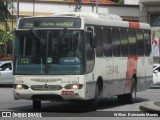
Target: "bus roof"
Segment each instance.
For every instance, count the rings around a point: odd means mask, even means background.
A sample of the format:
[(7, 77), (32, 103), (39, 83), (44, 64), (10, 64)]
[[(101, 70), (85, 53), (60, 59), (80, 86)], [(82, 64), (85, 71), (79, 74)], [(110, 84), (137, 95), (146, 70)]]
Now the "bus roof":
[(51, 16), (42, 16), (26, 17), (29, 18), (36, 18), (40, 17), (38, 18), (45, 17), (65, 17), (76, 18), (80, 18), (84, 20), (84, 24), (90, 25), (94, 25), (107, 26), (120, 27), (124, 27), (138, 29), (146, 29), (150, 30), (150, 25), (146, 23), (135, 22), (123, 21), (121, 17), (117, 15), (101, 13), (85, 12), (63, 12), (65, 13), (60, 13), (54, 14)]
[(86, 12), (66, 12), (62, 13), (55, 14), (52, 16), (59, 17), (61, 16), (66, 17), (80, 17), (84, 19), (86, 25), (87, 24), (100, 25), (104, 26), (103, 25), (111, 26), (120, 27), (125, 27), (137, 29), (150, 29), (150, 25), (146, 23), (132, 22), (127, 21), (123, 21), (121, 17), (117, 15), (111, 14), (100, 13)]
[(93, 19), (94, 18), (108, 19), (109, 21), (109, 19), (112, 20), (122, 20), (122, 18), (120, 16), (112, 14), (99, 13), (87, 12), (66, 12), (64, 13), (60, 13), (52, 15), (55, 16), (67, 16), (76, 17), (91, 18)]

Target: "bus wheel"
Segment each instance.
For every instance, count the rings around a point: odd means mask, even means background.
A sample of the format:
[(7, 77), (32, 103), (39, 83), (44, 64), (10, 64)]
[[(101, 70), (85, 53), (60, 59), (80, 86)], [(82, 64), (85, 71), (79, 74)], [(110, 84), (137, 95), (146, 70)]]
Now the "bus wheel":
[(124, 99), (125, 101), (125, 94), (123, 95), (119, 95), (117, 96), (118, 102), (118, 103), (122, 104), (125, 103)]
[(127, 94), (126, 99), (127, 97), (126, 101), (127, 99), (127, 103), (133, 104), (135, 102), (137, 89), (136, 79), (134, 78), (132, 78), (132, 82), (131, 93)]
[(95, 94), (95, 98), (90, 101), (90, 106), (92, 110), (96, 111), (98, 107), (99, 98), (100, 94), (100, 92), (98, 88), (98, 85), (96, 85)]
[(133, 104), (135, 102), (137, 89), (136, 79), (134, 78), (132, 78), (132, 83), (131, 92), (127, 94), (119, 95), (117, 96), (119, 104), (120, 103), (126, 103)]
[(39, 101), (33, 100), (33, 109), (37, 110), (41, 109), (41, 101)]

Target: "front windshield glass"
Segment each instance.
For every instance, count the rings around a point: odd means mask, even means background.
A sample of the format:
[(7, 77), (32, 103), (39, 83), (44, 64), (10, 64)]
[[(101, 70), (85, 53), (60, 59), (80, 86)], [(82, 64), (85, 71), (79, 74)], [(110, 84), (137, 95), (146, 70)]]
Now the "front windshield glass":
[(84, 65), (83, 38), (83, 32), (81, 31), (69, 30), (65, 29), (63, 30), (34, 30), (16, 31), (15, 49), (14, 60), (14, 74), (83, 74), (84, 70)]

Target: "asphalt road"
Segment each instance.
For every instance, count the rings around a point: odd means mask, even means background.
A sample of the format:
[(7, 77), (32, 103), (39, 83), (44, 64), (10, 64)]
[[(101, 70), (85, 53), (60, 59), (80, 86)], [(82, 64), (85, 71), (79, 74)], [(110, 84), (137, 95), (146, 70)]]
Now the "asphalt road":
[[(137, 97), (136, 102), (135, 104), (119, 104), (116, 97), (109, 97), (101, 99), (97, 111), (91, 111), (88, 107), (83, 105), (83, 104), (67, 102), (42, 102), (42, 109), (38, 111), (33, 110), (32, 107), (32, 101), (28, 100), (15, 100), (13, 99), (13, 95), (12, 88), (7, 88), (1, 87), (0, 90), (0, 111), (14, 112), (17, 113), (33, 113), (31, 112), (43, 114), (41, 120), (52, 119), (54, 118), (59, 119), (75, 119), (75, 116), (78, 120), (82, 117), (85, 117), (82, 119), (89, 119), (92, 117), (100, 119), (104, 119), (106, 120), (106, 117), (108, 117), (108, 120), (116, 119), (119, 120), (123, 118), (123, 120), (129, 118), (125, 116), (125, 112), (127, 115), (127, 112), (132, 113), (136, 113), (140, 111), (139, 109), (139, 105), (143, 103), (143, 102), (155, 100), (160, 100), (160, 89), (149, 89), (145, 91), (137, 93)], [(149, 120), (154, 118), (154, 120), (158, 120), (160, 118), (154, 117), (143, 117), (144, 120)], [(135, 120), (139, 117), (130, 117), (130, 119)], [(120, 118), (118, 119), (117, 119), (116, 114), (118, 114)], [(3, 119), (7, 119), (9, 118), (5, 118)], [(24, 118), (22, 119), (26, 119), (28, 118)], [(33, 118), (31, 119), (35, 119), (37, 118)], [(43, 117), (46, 116), (48, 117)], [(74, 118), (69, 118), (72, 117)]]

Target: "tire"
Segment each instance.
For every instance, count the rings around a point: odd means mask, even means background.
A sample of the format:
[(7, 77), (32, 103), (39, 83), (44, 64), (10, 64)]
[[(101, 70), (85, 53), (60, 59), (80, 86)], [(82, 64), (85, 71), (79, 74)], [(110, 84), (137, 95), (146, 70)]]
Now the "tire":
[(125, 95), (118, 95), (117, 98), (118, 99), (118, 103), (122, 104), (125, 103)]
[(119, 95), (117, 96), (119, 104), (120, 103), (126, 103), (133, 104), (135, 102), (137, 89), (136, 79), (134, 78), (132, 78), (132, 83), (131, 92), (127, 94)]
[(42, 109), (41, 108), (41, 101), (39, 101), (33, 100), (33, 104), (31, 105), (33, 105), (33, 109), (38, 110)]
[(127, 103), (132, 104), (135, 102), (136, 98), (137, 86), (135, 78), (133, 78), (132, 81), (131, 93), (127, 94), (126, 98), (127, 102)]
[(95, 95), (94, 99), (93, 99), (89, 101), (90, 103), (90, 108), (95, 111), (97, 110), (99, 101), (100, 92), (98, 88), (98, 84), (97, 86), (96, 84)]

